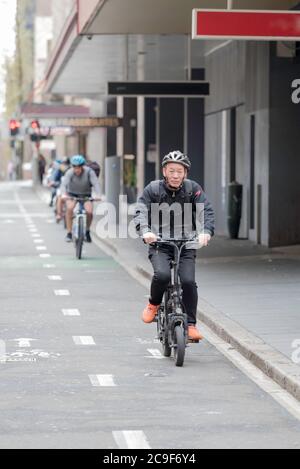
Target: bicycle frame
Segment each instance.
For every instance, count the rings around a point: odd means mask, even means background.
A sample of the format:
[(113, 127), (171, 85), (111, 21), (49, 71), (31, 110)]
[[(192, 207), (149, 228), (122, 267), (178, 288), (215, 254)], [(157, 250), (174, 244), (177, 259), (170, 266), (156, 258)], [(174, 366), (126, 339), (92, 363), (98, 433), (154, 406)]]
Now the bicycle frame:
[(85, 233), (86, 231), (87, 221), (87, 217), (84, 205), (87, 200), (85, 199), (78, 199), (78, 207), (76, 210), (75, 215), (75, 219), (73, 229), (73, 234), (74, 238), (78, 240), (79, 238), (79, 227), (80, 225), (79, 220), (82, 219), (83, 221), (83, 229)]
[(171, 263), (172, 269), (172, 275), (170, 284), (165, 294), (165, 303), (164, 308), (161, 308), (158, 319), (159, 337), (162, 342), (165, 338), (163, 334), (167, 333), (169, 344), (174, 344), (173, 338), (175, 329), (178, 325), (184, 328), (186, 345), (188, 341), (188, 318), (182, 299), (182, 290), (179, 272), (180, 261), (183, 250), (188, 247), (189, 244), (194, 244), (196, 239), (189, 239), (187, 240), (158, 240), (157, 245), (167, 245), (174, 248), (174, 259)]

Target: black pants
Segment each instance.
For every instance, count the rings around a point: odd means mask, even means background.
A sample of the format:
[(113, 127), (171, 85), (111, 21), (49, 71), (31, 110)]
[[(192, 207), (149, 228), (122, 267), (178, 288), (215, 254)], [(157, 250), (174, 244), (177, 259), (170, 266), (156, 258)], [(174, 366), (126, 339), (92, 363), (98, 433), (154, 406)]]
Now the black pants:
[[(179, 273), (183, 291), (183, 301), (188, 317), (189, 324), (196, 324), (197, 320), (198, 291), (196, 282), (195, 281), (195, 273), (196, 251), (184, 249), (180, 260)], [(152, 282), (150, 303), (156, 306), (162, 304), (163, 296), (171, 280), (171, 262), (174, 257), (174, 249), (167, 247), (161, 247), (158, 249), (150, 248), (149, 257), (154, 269), (154, 276)]]

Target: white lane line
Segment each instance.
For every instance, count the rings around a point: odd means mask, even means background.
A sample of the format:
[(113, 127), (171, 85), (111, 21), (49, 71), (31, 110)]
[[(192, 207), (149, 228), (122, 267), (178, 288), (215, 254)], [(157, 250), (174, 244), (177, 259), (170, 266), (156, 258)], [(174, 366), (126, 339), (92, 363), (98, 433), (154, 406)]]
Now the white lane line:
[(56, 290), (54, 291), (55, 295), (56, 296), (70, 296), (70, 291), (68, 290)]
[(116, 387), (116, 384), (114, 380), (114, 376), (112, 375), (89, 375), (89, 378), (93, 387)]
[[(24, 220), (26, 213), (22, 211), (21, 213), (17, 214), (8, 213), (4, 213), (0, 214), (0, 219), (5, 219), (12, 218), (10, 219), (20, 220), (20, 219)], [(33, 213), (31, 214), (34, 219), (39, 219), (43, 220), (48, 216), (44, 214), (46, 213)]]
[(36, 247), (37, 251), (47, 251), (47, 247), (43, 246), (38, 246)]
[(160, 340), (158, 339), (147, 339), (137, 338), (137, 343), (139, 343), (141, 345), (151, 345), (156, 344), (154, 345), (160, 344)]
[(32, 233), (37, 233), (38, 232), (37, 228), (32, 227), (32, 228), (29, 229), (29, 232)]
[(34, 243), (37, 244), (43, 244), (44, 242), (44, 240), (40, 239), (34, 239)]
[(51, 281), (62, 281), (62, 277), (57, 275), (52, 275), (54, 276), (48, 276), (48, 279)]
[(79, 310), (77, 309), (63, 309), (62, 312), (64, 316), (77, 316), (77, 317), (81, 315)]
[(161, 353), (158, 349), (148, 349), (148, 351), (151, 355), (152, 356), (147, 358), (163, 359), (164, 358)]
[(96, 345), (95, 341), (94, 341), (93, 337), (89, 336), (75, 336), (74, 335), (73, 340), (76, 345), (82, 345), (87, 346)]
[(41, 237), (40, 234), (36, 233), (33, 233), (31, 234), (32, 238), (40, 238)]
[(56, 265), (52, 264), (44, 264), (43, 267), (45, 269), (55, 269), (56, 267)]
[(151, 449), (148, 441), (143, 431), (123, 431), (121, 432), (113, 432), (113, 436), (119, 449)]
[(40, 254), (40, 258), (43, 259), (47, 259), (51, 258), (51, 255), (49, 254)]

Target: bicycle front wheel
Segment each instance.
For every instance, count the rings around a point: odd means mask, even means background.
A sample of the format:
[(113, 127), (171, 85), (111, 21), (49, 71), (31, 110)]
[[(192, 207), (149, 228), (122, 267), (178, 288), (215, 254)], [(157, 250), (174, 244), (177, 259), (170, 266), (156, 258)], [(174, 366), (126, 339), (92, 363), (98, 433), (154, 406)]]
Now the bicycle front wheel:
[(176, 326), (174, 333), (174, 347), (175, 363), (177, 367), (182, 367), (184, 363), (186, 347), (186, 344), (184, 330), (183, 326)]
[(82, 258), (82, 253), (84, 241), (84, 227), (83, 220), (81, 217), (78, 222), (78, 238), (76, 241), (76, 255), (77, 259), (81, 260)]
[(169, 358), (171, 356), (172, 350), (169, 344), (168, 335), (165, 331), (162, 345), (163, 351), (163, 353), (164, 357), (168, 357)]

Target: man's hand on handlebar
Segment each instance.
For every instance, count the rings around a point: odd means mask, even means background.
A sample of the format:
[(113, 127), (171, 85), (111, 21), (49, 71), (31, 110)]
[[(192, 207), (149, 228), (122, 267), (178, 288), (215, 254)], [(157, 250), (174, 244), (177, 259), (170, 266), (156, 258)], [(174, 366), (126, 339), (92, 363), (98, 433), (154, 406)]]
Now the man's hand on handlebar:
[(198, 241), (201, 247), (207, 247), (209, 244), (212, 238), (211, 235), (207, 234), (200, 234), (198, 238)]
[(157, 242), (158, 240), (157, 236), (153, 233), (152, 232), (148, 232), (143, 235), (143, 239), (146, 244), (153, 244)]

